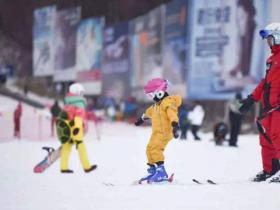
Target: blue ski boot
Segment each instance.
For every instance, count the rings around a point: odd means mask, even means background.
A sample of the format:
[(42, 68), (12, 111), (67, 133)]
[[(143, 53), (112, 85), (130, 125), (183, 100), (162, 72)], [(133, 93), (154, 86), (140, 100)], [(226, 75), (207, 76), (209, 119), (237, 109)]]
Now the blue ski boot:
[(148, 179), (149, 184), (150, 183), (155, 182), (159, 182), (168, 181), (168, 174), (167, 174), (165, 169), (164, 164), (162, 164), (158, 166), (157, 165), (156, 172), (153, 176)]
[(152, 175), (153, 177), (156, 172), (156, 167), (154, 165), (148, 164), (149, 166), (148, 170), (147, 168), (148, 175), (140, 179), (138, 182), (140, 185), (143, 181), (147, 181), (152, 177)]

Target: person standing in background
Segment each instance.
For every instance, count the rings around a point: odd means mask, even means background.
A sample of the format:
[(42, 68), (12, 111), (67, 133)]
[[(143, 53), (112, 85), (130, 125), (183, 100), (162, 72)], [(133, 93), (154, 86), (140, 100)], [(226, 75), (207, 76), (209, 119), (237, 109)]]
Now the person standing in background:
[(228, 105), (228, 112), (230, 128), (230, 133), (229, 146), (236, 147), (237, 147), (238, 136), (240, 132), (243, 115), (239, 112), (238, 108), (239, 109), (241, 105), (239, 101), (242, 100), (242, 96), (241, 93), (236, 93), (235, 98), (236, 99), (231, 100)]
[(187, 140), (187, 133), (189, 126), (188, 115), (188, 111), (185, 105), (183, 103), (179, 108), (178, 110), (179, 114), (179, 123), (181, 132), (180, 139), (183, 140)]
[(58, 103), (58, 100), (55, 100), (54, 104), (51, 107), (51, 111), (50, 109), (52, 117), (51, 120), (51, 136), (54, 137), (54, 126), (56, 122), (56, 118), (57, 118), (61, 110), (61, 109)]
[(205, 112), (200, 102), (198, 101), (194, 101), (194, 105), (195, 104), (193, 109), (189, 114), (189, 119), (191, 123), (191, 130), (195, 140), (201, 140), (201, 138), (197, 134), (202, 124), (204, 118)]
[(18, 138), (19, 140), (21, 137), (21, 128), (20, 130), (21, 124), (20, 126), (21, 122), (22, 110), (22, 106), (21, 102), (18, 102), (18, 104), (14, 112), (14, 137)]

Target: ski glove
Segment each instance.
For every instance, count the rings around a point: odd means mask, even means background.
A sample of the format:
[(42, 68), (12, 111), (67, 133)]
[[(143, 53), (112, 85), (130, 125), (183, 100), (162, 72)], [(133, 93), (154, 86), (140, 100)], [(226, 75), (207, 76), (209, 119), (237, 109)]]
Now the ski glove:
[(139, 118), (137, 120), (134, 124), (137, 126), (139, 126), (143, 124), (144, 122), (144, 114)]
[(172, 132), (173, 130), (173, 134), (174, 138), (178, 138), (179, 136), (179, 130), (180, 130), (179, 126), (177, 122), (172, 122), (172, 124), (171, 124), (173, 128)]
[(245, 113), (249, 111), (252, 106), (255, 102), (255, 101), (252, 96), (253, 95), (248, 95), (248, 97), (246, 99), (240, 100), (241, 105), (242, 104), (240, 108), (239, 109), (240, 113), (244, 114)]

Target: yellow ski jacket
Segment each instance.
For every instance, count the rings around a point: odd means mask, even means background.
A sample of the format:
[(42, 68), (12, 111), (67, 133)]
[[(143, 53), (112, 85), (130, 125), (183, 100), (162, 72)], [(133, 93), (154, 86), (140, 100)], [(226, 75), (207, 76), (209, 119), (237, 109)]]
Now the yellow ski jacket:
[(144, 114), (144, 118), (148, 118), (151, 119), (152, 127), (152, 133), (169, 139), (173, 138), (172, 128), (171, 123), (173, 122), (177, 122), (177, 124), (179, 120), (178, 117), (178, 108), (181, 104), (182, 103), (182, 99), (179, 95), (176, 95), (172, 96), (168, 96), (166, 97), (162, 100), (154, 104), (147, 109)]

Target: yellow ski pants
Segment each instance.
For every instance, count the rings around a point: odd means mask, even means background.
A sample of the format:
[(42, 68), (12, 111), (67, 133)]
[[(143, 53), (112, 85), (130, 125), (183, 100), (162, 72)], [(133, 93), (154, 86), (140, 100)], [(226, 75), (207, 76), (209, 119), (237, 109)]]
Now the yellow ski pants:
[(160, 161), (164, 161), (164, 154), (163, 154), (167, 144), (173, 138), (164, 138), (163, 136), (156, 134), (152, 134), (152, 135), (146, 148), (146, 152), (147, 158), (149, 164), (155, 164), (155, 163)]
[(73, 144), (75, 144), (79, 155), (80, 161), (84, 169), (89, 169), (91, 166), (89, 162), (85, 145), (83, 141), (84, 134), (83, 127), (83, 122), (82, 118), (78, 117), (75, 117), (73, 121), (75, 125), (72, 125), (72, 127), (70, 122), (71, 130), (71, 138), (74, 142), (69, 141), (62, 145), (61, 154), (60, 170), (68, 170), (69, 168), (68, 161), (69, 163), (69, 158)]

